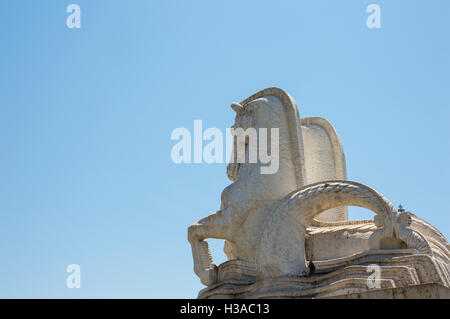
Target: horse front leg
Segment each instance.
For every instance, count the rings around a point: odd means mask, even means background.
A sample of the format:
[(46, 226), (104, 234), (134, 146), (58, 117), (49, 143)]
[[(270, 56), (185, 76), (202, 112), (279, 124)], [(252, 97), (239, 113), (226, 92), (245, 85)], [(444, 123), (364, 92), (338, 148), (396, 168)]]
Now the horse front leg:
[(188, 229), (188, 239), (191, 245), (194, 264), (194, 271), (204, 285), (209, 286), (213, 284), (217, 281), (217, 267), (214, 263), (210, 252), (208, 244), (204, 239), (208, 238), (227, 239), (230, 237), (230, 218), (228, 213), (217, 212), (200, 220), (192, 225)]

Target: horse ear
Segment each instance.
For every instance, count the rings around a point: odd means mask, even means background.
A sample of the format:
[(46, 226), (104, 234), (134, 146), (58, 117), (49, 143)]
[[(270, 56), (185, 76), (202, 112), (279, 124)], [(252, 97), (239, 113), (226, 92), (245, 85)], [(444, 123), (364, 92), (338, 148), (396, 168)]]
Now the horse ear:
[(238, 103), (234, 102), (231, 104), (231, 108), (238, 114), (239, 114), (243, 113), (244, 109), (242, 105)]

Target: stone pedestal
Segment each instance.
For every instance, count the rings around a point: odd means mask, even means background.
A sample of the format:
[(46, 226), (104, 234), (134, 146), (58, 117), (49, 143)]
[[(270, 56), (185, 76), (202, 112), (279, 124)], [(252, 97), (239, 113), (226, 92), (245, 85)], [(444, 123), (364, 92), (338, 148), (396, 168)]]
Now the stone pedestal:
[[(316, 268), (313, 274), (309, 276), (283, 276), (258, 280), (258, 269), (256, 264), (240, 260), (232, 260), (224, 263), (218, 267), (218, 282), (211, 286), (200, 291), (199, 298), (204, 299), (227, 298), (358, 298), (387, 298), (391, 299), (412, 298), (450, 298), (450, 285), (449, 270), (446, 264), (431, 256), (420, 254), (414, 249), (399, 249), (397, 250), (371, 250), (344, 258), (322, 261), (316, 261)], [(376, 289), (368, 283), (373, 273), (373, 265), (377, 265), (380, 271)]]
[(336, 296), (330, 297), (325, 297), (332, 299), (450, 299), (450, 289), (440, 284), (421, 284), (412, 286), (395, 288), (377, 289), (372, 290), (364, 292)]

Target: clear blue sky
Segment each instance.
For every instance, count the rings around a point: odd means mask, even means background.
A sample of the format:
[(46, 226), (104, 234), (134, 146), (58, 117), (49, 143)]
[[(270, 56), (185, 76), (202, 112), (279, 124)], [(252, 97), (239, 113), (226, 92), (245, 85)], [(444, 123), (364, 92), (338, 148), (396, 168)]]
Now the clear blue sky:
[[(225, 174), (225, 164), (173, 164), (170, 157), (172, 130), (177, 127), (193, 128), (193, 120), (202, 119), (204, 127), (228, 128), (234, 122), (234, 115), (228, 106), (266, 87), (277, 86), (286, 90), (296, 99), (302, 117), (319, 116), (327, 118), (336, 128), (344, 145), (349, 179), (367, 184), (384, 194), (396, 205), (400, 203), (440, 229), (448, 238), (450, 234), (448, 196), (450, 152), (450, 43), (449, 1), (380, 1), (207, 1), (5, 0), (0, 2), (0, 297), (124, 297), (173, 298), (196, 297), (202, 286), (193, 272), (190, 247), (186, 239), (188, 225), (219, 208), (221, 191), (229, 183)], [(82, 289), (66, 289), (66, 266), (73, 263), (79, 264), (82, 271)], [(80, 30), (66, 28), (66, 7), (72, 3), (80, 4), (82, 25)], [(366, 7), (372, 3), (380, 4), (382, 27), (376, 30), (366, 28)], [(217, 260), (224, 261), (221, 244), (213, 240), (213, 250)], [(352, 218), (373, 216), (353, 209)]]

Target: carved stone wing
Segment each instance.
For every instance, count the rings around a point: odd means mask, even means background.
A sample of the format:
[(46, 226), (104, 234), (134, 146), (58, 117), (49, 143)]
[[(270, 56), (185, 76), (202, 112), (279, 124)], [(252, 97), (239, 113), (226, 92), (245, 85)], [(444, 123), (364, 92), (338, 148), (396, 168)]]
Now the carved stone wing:
[[(342, 146), (338, 136), (333, 126), (325, 119), (319, 117), (301, 118), (301, 126), (304, 150), (306, 177), (306, 185), (327, 180), (347, 180), (345, 158)], [(347, 207), (338, 207), (325, 211), (315, 219), (321, 221), (344, 221), (348, 219)]]

